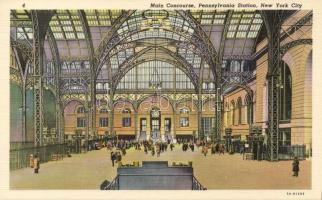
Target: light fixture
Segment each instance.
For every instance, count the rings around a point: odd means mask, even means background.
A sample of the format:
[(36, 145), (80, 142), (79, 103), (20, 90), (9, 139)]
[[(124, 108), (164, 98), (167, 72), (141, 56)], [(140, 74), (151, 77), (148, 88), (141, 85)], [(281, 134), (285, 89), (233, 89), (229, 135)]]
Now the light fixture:
[(154, 59), (152, 65), (153, 63), (153, 70), (151, 75), (150, 73), (150, 76), (149, 87), (154, 90), (155, 93), (160, 90), (162, 89), (162, 82), (158, 72), (157, 66), (157, 62), (156, 49), (157, 48), (156, 45), (156, 38), (154, 38)]
[(159, 11), (153, 10), (147, 10), (142, 13), (143, 22), (142, 25), (141, 29), (147, 29), (151, 31), (162, 28), (170, 28), (169, 15), (168, 11), (164, 10), (157, 10)]

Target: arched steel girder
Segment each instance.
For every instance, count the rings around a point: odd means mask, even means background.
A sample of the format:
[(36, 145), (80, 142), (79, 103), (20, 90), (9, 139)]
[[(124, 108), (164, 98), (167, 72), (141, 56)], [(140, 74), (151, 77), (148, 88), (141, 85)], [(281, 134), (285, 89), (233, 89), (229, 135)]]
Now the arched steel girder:
[(294, 41), (290, 42), (289, 42), (280, 47), (280, 51), (281, 57), (282, 58), (288, 50), (298, 45), (305, 45), (307, 44), (312, 45), (312, 39), (301, 39), (297, 40)]
[[(179, 10), (178, 12), (181, 16), (183, 18), (188, 21), (191, 27), (195, 29), (195, 33), (190, 41), (194, 41), (194, 43), (200, 45), (199, 49), (205, 57), (210, 66), (217, 66), (220, 70), (220, 66), (216, 62), (217, 54), (213, 45), (202, 28), (200, 24), (198, 24), (194, 18), (186, 11)], [(131, 10), (123, 13), (116, 21), (112, 27), (112, 29), (104, 38), (100, 44), (95, 54), (95, 58), (97, 61), (97, 69), (99, 70), (106, 60), (111, 50), (119, 43), (121, 39), (117, 35), (117, 31), (122, 25), (136, 10)], [(216, 70), (212, 67), (215, 77), (221, 77), (216, 74)]]
[(187, 20), (189, 24), (193, 27), (195, 31), (196, 36), (195, 39), (197, 44), (198, 42), (201, 46), (201, 50), (203, 51), (205, 57), (213, 72), (214, 76), (216, 79), (220, 78), (221, 74), (221, 67), (219, 62), (218, 64), (218, 55), (216, 51), (214, 46), (205, 32), (202, 28), (200, 24), (194, 19), (190, 12), (183, 10), (178, 10), (177, 12), (185, 19)]
[[(179, 45), (177, 44), (185, 44), (185, 46), (191, 48), (191, 47), (195, 47), (196, 48), (192, 48), (194, 52), (204, 59), (207, 59), (201, 47), (199, 47), (200, 45), (199, 41), (197, 41), (191, 40), (191, 35), (188, 35), (184, 34), (183, 30), (181, 31), (177, 29), (172, 30), (168, 29), (163, 29), (165, 30), (176, 34), (183, 37), (187, 41), (182, 41), (164, 37), (153, 37), (143, 38), (131, 41), (132, 42), (133, 42), (150, 39), (155, 39), (159, 38), (164, 39), (171, 41), (174, 41), (177, 47), (179, 48)], [(132, 31), (127, 33), (126, 37), (124, 37), (115, 44), (115, 46), (108, 55), (103, 62), (104, 64), (106, 61), (106, 59), (108, 59), (112, 57), (114, 55), (120, 51), (113, 51), (113, 49), (119, 46), (120, 44), (121, 46), (124, 41), (127, 47), (129, 42), (125, 42), (128, 37), (131, 37), (132, 35), (147, 31), (147, 29), (142, 29), (144, 30), (138, 30)], [(101, 69), (102, 65), (98, 65), (98, 66), (96, 73), (96, 77)], [(119, 48), (122, 49), (123, 51), (123, 48)]]
[(49, 91), (56, 97), (57, 95), (57, 93), (54, 87), (52, 86), (48, 86), (47, 84), (46, 89), (44, 86), (45, 89)]
[[(181, 41), (170, 38), (162, 37), (150, 37), (148, 38), (142, 38), (127, 42), (123, 42), (118, 45), (110, 51), (109, 56), (109, 58), (124, 50), (133, 48), (137, 47), (137, 42), (138, 42), (151, 39), (160, 38), (172, 42), (177, 45), (177, 48), (181, 48), (185, 47), (185, 48), (195, 52), (197, 54), (202, 57), (203, 56), (200, 50), (195, 46), (188, 41)], [(190, 36), (189, 38), (184, 35), (180, 32), (174, 32), (177, 34), (181, 36), (185, 37), (186, 40), (189, 40)], [(136, 31), (138, 32), (132, 32), (134, 33), (138, 33), (141, 31)], [(172, 32), (174, 31), (168, 30)]]
[[(171, 106), (173, 112), (175, 112), (174, 105), (174, 101), (170, 96), (165, 94), (160, 94), (162, 95), (158, 95), (156, 96), (161, 97), (167, 100)], [(142, 103), (147, 99), (151, 97), (153, 97), (156, 95), (154, 94), (148, 94), (150, 95), (146, 95), (142, 97), (137, 100), (137, 107), (139, 108)]]
[[(142, 63), (155, 60), (155, 58), (145, 59), (141, 61), (137, 60), (147, 52), (153, 49), (153, 47), (148, 47), (135, 54), (129, 58), (120, 66), (119, 67), (120, 69), (118, 73), (113, 76), (112, 81), (112, 91), (116, 90), (117, 85), (125, 74), (131, 69), (136, 66)], [(194, 85), (196, 90), (198, 89), (198, 76), (194, 71), (192, 66), (184, 59), (180, 58), (180, 56), (167, 49), (163, 47), (159, 47), (156, 49), (159, 49), (169, 55), (176, 60), (174, 61), (169, 59), (167, 60), (166, 61), (181, 69), (191, 80)], [(163, 61), (163, 58), (157, 58), (157, 60), (159, 60)]]
[(16, 57), (19, 61), (23, 80), (24, 82), (26, 79), (28, 70), (27, 66), (28, 62), (32, 62), (33, 57), (32, 48), (32, 47), (25, 43), (20, 41), (15, 41), (12, 37), (10, 42), (12, 47), (13, 47)]
[[(173, 52), (166, 48), (162, 47), (158, 48), (163, 51), (167, 54), (171, 56), (175, 61), (179, 61), (179, 62), (184, 69), (185, 69), (184, 72), (187, 71), (186, 75), (191, 78), (192, 81), (195, 86), (196, 91), (198, 90), (199, 84), (199, 77), (195, 72), (193, 67), (190, 63), (186, 62), (188, 61), (176, 52)], [(180, 65), (179, 66), (180, 68)]]
[[(186, 74), (189, 76), (196, 78), (196, 81), (198, 77), (196, 74), (193, 69), (193, 66), (189, 63), (186, 60), (176, 53), (173, 52), (163, 47), (157, 47), (158, 50), (160, 50), (170, 56), (175, 59), (178, 59), (182, 65), (182, 67), (183, 65), (186, 72), (186, 70), (191, 74)], [(132, 56), (130, 57), (122, 63), (119, 67), (121, 70), (127, 68), (127, 66), (134, 62), (143, 55), (153, 49), (155, 47), (148, 47), (144, 49), (143, 49)], [(115, 79), (113, 79), (113, 83), (115, 83)], [(123, 78), (122, 73), (120, 73), (120, 74)], [(152, 59), (153, 61), (153, 58), (149, 59), (151, 60)], [(158, 59), (160, 59), (159, 57)], [(115, 75), (114, 77), (116, 77)]]
[[(217, 61), (217, 63), (221, 66), (223, 58), (225, 47), (225, 43), (227, 34), (229, 29), (230, 23), (229, 23), (231, 20), (233, 13), (233, 11), (231, 10), (229, 10), (225, 19), (223, 32), (222, 32), (220, 44), (218, 52)], [(221, 71), (221, 68), (220, 69)]]
[(90, 59), (94, 61), (94, 48), (92, 40), (92, 38), (90, 30), (87, 19), (86, 20), (86, 15), (84, 11), (85, 10), (79, 10), (78, 13), (84, 32), (85, 39), (89, 50), (89, 53)]
[(23, 67), (22, 69), (22, 65), (26, 65), (22, 63), (25, 63), (19, 55), (18, 51), (16, 48), (12, 47), (11, 49), (13, 54), (14, 55), (18, 66), (18, 70), (13, 69), (15, 68), (10, 67), (10, 74), (17, 74), (19, 78), (21, 81), (22, 86), (25, 81)]
[(56, 74), (60, 74), (61, 67), (60, 66), (61, 64), (59, 52), (56, 41), (54, 37), (53, 33), (50, 27), (49, 27), (47, 31), (48, 41), (50, 47), (54, 62), (55, 62), (55, 67), (56, 65), (55, 72)]
[(89, 58), (90, 64), (91, 75), (90, 78), (90, 88), (89, 92), (91, 97), (91, 103), (90, 107), (91, 111), (90, 114), (91, 120), (91, 129), (94, 133), (95, 135), (96, 129), (96, 61), (94, 58), (94, 48), (92, 40), (92, 38), (88, 22), (86, 19), (86, 15), (84, 11), (85, 10), (80, 10), (79, 12), (78, 10), (79, 17), (82, 23), (82, 27), (83, 27), (85, 37), (89, 51), (90, 59)]
[(11, 81), (21, 87), (23, 87), (23, 81), (21, 77), (21, 73), (19, 72), (22, 72), (18, 69), (10, 67), (10, 83)]
[[(145, 40), (154, 39), (163, 39), (169, 41), (169, 43), (175, 44), (177, 48), (183, 48), (188, 49), (192, 51), (201, 57), (203, 56), (201, 52), (197, 47), (188, 41), (181, 41), (170, 38), (162, 37), (151, 37), (147, 38), (142, 38), (138, 39), (128, 42), (123, 42), (118, 45), (113, 49), (111, 51), (109, 54), (108, 58), (110, 58), (118, 53), (127, 49), (129, 49), (137, 47), (137, 43)], [(142, 31), (138, 31), (134, 33), (138, 33)], [(97, 72), (98, 74), (99, 72), (99, 68)], [(182, 33), (177, 33), (178, 35)], [(189, 39), (187, 38), (186, 38), (187, 40)]]
[(32, 53), (32, 47), (29, 45), (23, 42), (18, 40), (14, 40), (13, 38), (10, 38), (10, 42), (11, 46), (19, 50), (21, 54), (25, 57), (26, 61), (28, 59), (32, 59), (33, 54)]
[(122, 25), (135, 11), (136, 10), (129, 10), (124, 12), (115, 20), (115, 21), (111, 29), (104, 37), (102, 41), (99, 45), (94, 54), (94, 57), (96, 64), (97, 69), (101, 68), (101, 67), (106, 59), (106, 58), (112, 49), (116, 46), (115, 44), (119, 42), (119, 38), (115, 37), (115, 34), (117, 34), (117, 31)]
[(55, 74), (55, 83), (56, 89), (58, 96), (56, 96), (56, 98), (60, 98), (60, 80), (61, 68), (61, 64), (59, 52), (56, 41), (54, 37), (53, 33), (50, 27), (49, 27), (47, 31), (48, 41), (54, 61), (55, 69), (54, 68)]

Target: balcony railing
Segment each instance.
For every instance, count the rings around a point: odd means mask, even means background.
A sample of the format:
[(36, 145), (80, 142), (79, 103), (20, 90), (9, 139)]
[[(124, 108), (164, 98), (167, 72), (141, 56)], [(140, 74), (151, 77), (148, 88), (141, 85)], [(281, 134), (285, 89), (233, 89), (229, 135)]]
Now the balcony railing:
[(193, 176), (192, 186), (192, 190), (206, 190), (206, 188), (202, 186), (200, 182)]
[(102, 189), (105, 190), (119, 190), (119, 184), (118, 180), (119, 182), (119, 177), (117, 176), (111, 181), (113, 182), (111, 182), (104, 188)]

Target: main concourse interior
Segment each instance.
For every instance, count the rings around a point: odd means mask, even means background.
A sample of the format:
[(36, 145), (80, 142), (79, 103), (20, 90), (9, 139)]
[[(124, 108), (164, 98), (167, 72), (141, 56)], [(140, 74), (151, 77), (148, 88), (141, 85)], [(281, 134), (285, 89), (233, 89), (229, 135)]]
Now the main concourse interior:
[[(121, 189), (120, 168), (144, 166), (144, 161), (167, 161), (170, 167), (190, 167), (194, 169), (192, 189), (307, 189), (311, 187), (312, 119), (312, 10), (152, 10), (11, 10), (10, 15), (10, 188), (15, 189), (100, 189), (100, 185), (105, 179), (110, 183), (103, 188)], [(95, 177), (88, 187), (83, 183), (66, 185), (53, 177), (69, 177), (71, 168), (82, 180)], [(37, 178), (30, 169), (37, 157), (41, 166)], [(117, 152), (124, 157), (113, 167), (110, 158)], [(84, 175), (88, 167), (87, 161), (101, 170)], [(292, 177), (294, 163), (300, 167), (299, 178)], [(284, 175), (260, 180), (263, 176), (273, 172)], [(162, 184), (167, 182), (159, 177)], [(132, 187), (129, 183), (123, 187)], [(29, 178), (34, 181), (28, 183)]]

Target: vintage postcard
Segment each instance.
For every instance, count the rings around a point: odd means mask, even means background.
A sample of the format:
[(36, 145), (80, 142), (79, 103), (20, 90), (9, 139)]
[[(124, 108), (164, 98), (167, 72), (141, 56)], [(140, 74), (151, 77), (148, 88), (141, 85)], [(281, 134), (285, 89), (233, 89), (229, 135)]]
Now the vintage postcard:
[(3, 101), (1, 119), (4, 128), (1, 144), (1, 199), (242, 199), (321, 199), (322, 180), (321, 171), (321, 137), (319, 133), (321, 90), (320, 74), (321, 56), (319, 32), (321, 32), (321, 4), (304, 1), (249, 1), (134, 1), (130, 2), (78, 1), (54, 1), (50, 2), (17, 0), (12, 2), (1, 2), (1, 54)]

